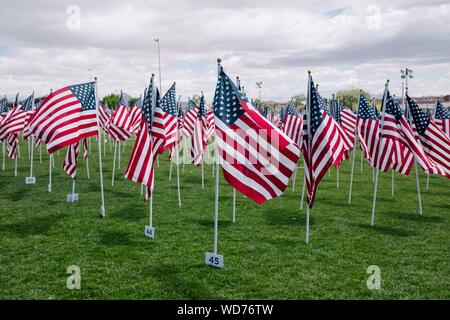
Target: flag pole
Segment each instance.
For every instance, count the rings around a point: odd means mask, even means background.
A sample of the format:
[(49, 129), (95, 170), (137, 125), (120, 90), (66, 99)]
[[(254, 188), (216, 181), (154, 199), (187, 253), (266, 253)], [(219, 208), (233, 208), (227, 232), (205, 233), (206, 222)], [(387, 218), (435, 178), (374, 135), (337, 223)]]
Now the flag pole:
[(51, 193), (52, 191), (52, 164), (53, 154), (50, 154), (49, 157), (49, 177), (48, 192)]
[(300, 205), (300, 210), (303, 210), (304, 197), (305, 193), (306, 177), (304, 176), (302, 187), (302, 191)]
[[(307, 154), (309, 158), (310, 161), (312, 156), (311, 143), (311, 137), (310, 132), (311, 134), (311, 107), (310, 103), (311, 97), (311, 71), (308, 70), (308, 89), (307, 91), (308, 93), (306, 105), (307, 111), (307, 120), (306, 118), (308, 145), (308, 149)], [(305, 241), (308, 245), (309, 243), (310, 215), (310, 210), (309, 205), (307, 202), (306, 211), (306, 236)], [(306, 172), (304, 169), (304, 184), (306, 184)], [(308, 162), (311, 164), (311, 161)], [(309, 169), (312, 170), (312, 168)], [(303, 205), (303, 200), (302, 203)]]
[[(177, 116), (176, 133), (175, 147), (176, 159), (176, 163), (177, 183), (177, 187), (178, 199), (179, 207), (181, 207), (181, 196), (180, 183), (179, 164), (179, 142), (181, 138), (179, 133), (178, 118), (179, 113), (181, 105), (180, 102), (181, 98), (180, 94), (178, 100)], [(172, 158), (173, 160), (173, 156), (172, 154)]]
[[(90, 139), (87, 140), (88, 148), (88, 154), (86, 158), (86, 163), (87, 175), (87, 179), (90, 179), (89, 161), (90, 147)], [(100, 151), (101, 153), (101, 150)]]
[[(415, 167), (416, 185), (416, 187), (418, 195), (418, 199), (419, 213), (421, 217), (423, 215), (422, 204), (422, 200), (421, 196), (419, 178), (419, 174), (418, 170), (417, 161), (414, 162)], [(408, 94), (408, 87), (406, 84), (405, 93)], [(411, 126), (412, 122), (412, 115), (411, 115), (409, 121)]]
[[(214, 217), (214, 254), (217, 255), (218, 239), (218, 220), (219, 198), (219, 166), (220, 168), (219, 161), (219, 153), (217, 143), (217, 139), (215, 139), (215, 157), (216, 163), (215, 180), (215, 184)], [(221, 64), (221, 58), (217, 59), (218, 65), (218, 75), (220, 75), (221, 67), (220, 62)]]
[[(116, 141), (114, 149), (113, 163), (112, 176), (112, 186), (114, 186), (115, 174), (116, 157), (117, 151), (117, 146), (118, 142)], [(119, 153), (120, 155), (120, 152)]]
[[(32, 135), (30, 135), (30, 144), (31, 148), (30, 155), (30, 177), (32, 180), (33, 176), (33, 166), (34, 148), (34, 136)], [(32, 106), (32, 110), (33, 110), (35, 105), (34, 102), (34, 91), (33, 93)]]
[(72, 197), (71, 202), (74, 203), (75, 201), (75, 188), (76, 182), (74, 177), (72, 180), (73, 181), (72, 186)]
[(389, 80), (387, 80), (383, 97), (382, 114), (382, 120), (380, 128), (381, 128), (379, 135), (379, 139), (378, 152), (377, 162), (375, 163), (376, 169), (375, 184), (374, 188), (373, 203), (371, 221), (371, 226), (375, 225), (374, 224), (375, 212), (377, 193), (377, 192), (379, 173), (379, 166), (381, 155), (382, 135), (384, 127), (385, 116), (386, 102), (388, 88), (389, 84)]
[[(355, 131), (356, 135), (355, 136), (355, 143), (353, 151), (352, 164), (350, 180), (349, 199), (348, 203), (351, 204), (352, 192), (353, 181), (354, 175), (354, 170), (356, 153), (357, 143), (359, 142), (358, 127), (359, 126), (356, 126)], [(357, 116), (359, 112), (360, 99), (362, 91), (360, 90), (358, 98), (358, 109)]]
[(104, 198), (103, 177), (102, 167), (101, 148), (101, 129), (99, 123), (98, 101), (97, 86), (97, 77), (94, 78), (95, 82), (95, 86), (94, 89), (95, 95), (95, 99), (97, 115), (98, 136), (97, 142), (98, 142), (99, 167), (100, 175), (101, 198), (101, 202), (100, 215), (105, 218), (105, 205)]

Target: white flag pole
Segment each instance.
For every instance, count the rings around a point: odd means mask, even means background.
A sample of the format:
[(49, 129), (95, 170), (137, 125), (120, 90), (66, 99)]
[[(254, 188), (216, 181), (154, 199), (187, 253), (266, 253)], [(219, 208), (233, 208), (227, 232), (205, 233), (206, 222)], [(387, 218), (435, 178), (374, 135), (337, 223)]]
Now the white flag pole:
[(292, 179), (292, 191), (294, 194), (295, 190), (296, 176), (297, 175), (298, 165), (296, 165)]
[[(359, 136), (357, 127), (356, 125), (355, 132), (355, 143), (353, 151), (352, 163), (350, 180), (349, 199), (348, 203), (351, 204), (352, 192), (353, 180), (354, 176), (354, 172), (356, 153), (357, 145), (359, 141)], [(359, 92), (358, 101), (358, 107), (357, 116), (359, 112), (360, 99), (362, 91)], [(362, 149), (361, 151), (361, 155), (363, 153)]]
[(95, 99), (97, 115), (98, 131), (98, 140), (97, 138), (98, 146), (99, 165), (100, 177), (101, 197), (101, 202), (100, 215), (104, 218), (106, 213), (105, 210), (104, 194), (103, 181), (102, 163), (101, 152), (101, 129), (99, 123), (98, 101), (97, 86), (97, 79), (95, 76)]
[[(307, 128), (308, 148), (308, 152), (307, 152), (310, 161), (312, 158), (311, 149), (311, 147), (311, 112), (311, 107), (310, 103), (311, 97), (311, 81), (312, 83), (311, 71), (308, 71), (308, 90), (306, 106), (307, 110), (306, 111), (307, 117), (306, 121)], [(309, 243), (309, 231), (310, 211), (309, 204), (307, 204), (306, 209), (306, 236), (305, 241), (308, 245)], [(304, 170), (304, 186), (306, 183), (306, 170)], [(310, 162), (309, 160), (310, 166), (311, 164), (311, 160)], [(309, 168), (310, 171), (313, 168)], [(302, 203), (303, 205), (303, 200)]]
[(117, 148), (118, 142), (115, 143), (114, 152), (113, 160), (112, 177), (112, 186), (114, 186), (115, 174), (116, 157), (117, 152)]
[(52, 166), (53, 154), (50, 154), (49, 157), (49, 175), (48, 192), (51, 193), (52, 191)]
[(305, 193), (306, 177), (304, 172), (304, 177), (302, 187), (301, 199), (300, 204), (300, 208), (301, 210), (303, 209), (304, 197)]
[(73, 181), (72, 186), (72, 195), (71, 202), (74, 203), (75, 201), (75, 191), (76, 181), (74, 177), (72, 180)]
[(237, 189), (233, 188), (233, 205), (232, 218), (232, 222), (235, 223), (236, 219), (236, 190)]
[(14, 176), (17, 177), (18, 173), (18, 156), (16, 156), (15, 159), (15, 165)]
[(386, 102), (388, 88), (389, 84), (389, 80), (387, 80), (383, 97), (382, 114), (382, 120), (380, 128), (379, 138), (378, 153), (377, 162), (375, 163), (376, 169), (375, 182), (373, 199), (373, 203), (371, 221), (371, 226), (375, 225), (374, 224), (375, 212), (376, 202), (377, 192), (379, 173), (379, 165), (381, 156), (382, 134), (384, 127), (385, 116)]
[[(180, 102), (181, 98), (181, 94), (178, 99), (177, 121), (176, 130), (175, 152), (176, 154), (176, 167), (177, 179), (177, 183), (178, 203), (180, 208), (181, 206), (181, 196), (180, 183), (179, 164), (179, 142), (181, 138), (179, 134), (178, 119), (179, 111), (181, 106)], [(172, 154), (172, 158), (173, 160), (173, 156)]]

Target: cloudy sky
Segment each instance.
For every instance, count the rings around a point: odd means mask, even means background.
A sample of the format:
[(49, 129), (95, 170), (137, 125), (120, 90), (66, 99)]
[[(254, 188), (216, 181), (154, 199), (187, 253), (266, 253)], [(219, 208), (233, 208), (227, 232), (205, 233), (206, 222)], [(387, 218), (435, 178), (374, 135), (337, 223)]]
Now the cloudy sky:
[(263, 81), (262, 96), (266, 100), (286, 101), (292, 96), (306, 92), (307, 70), (311, 70), (322, 94), (327, 96), (339, 89), (361, 87), (376, 95), (381, 94), (385, 80), (391, 79), (391, 92), (401, 95), (400, 69), (407, 67), (414, 69), (415, 77), (410, 84), (410, 91), (413, 96), (450, 94), (450, 5), (447, 0), (319, 1), (286, 0), (282, 1), (178, 0), (95, 1), (3, 0), (0, 15), (0, 95), (6, 94), (11, 97), (18, 91), (24, 96), (34, 91), (39, 95), (62, 86), (86, 81), (97, 75), (100, 95), (123, 90), (135, 96), (141, 95), (152, 73), (158, 74), (158, 59), (155, 38), (159, 38), (161, 46), (162, 84), (164, 92), (174, 80), (182, 100), (203, 90), (208, 100), (212, 101), (216, 75), (216, 57), (222, 57), (225, 70), (231, 77), (239, 75), (250, 97), (257, 97), (256, 81)]

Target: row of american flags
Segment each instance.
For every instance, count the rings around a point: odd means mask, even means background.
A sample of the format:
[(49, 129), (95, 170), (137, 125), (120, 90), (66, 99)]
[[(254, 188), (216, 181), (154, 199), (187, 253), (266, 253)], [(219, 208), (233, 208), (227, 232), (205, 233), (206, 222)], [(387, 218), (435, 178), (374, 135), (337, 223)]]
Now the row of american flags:
[(337, 168), (359, 147), (370, 166), (386, 172), (392, 170), (407, 176), (415, 162), (428, 174), (434, 174), (450, 178), (450, 111), (438, 100), (433, 115), (422, 110), (410, 96), (406, 93), (404, 106), (400, 106), (386, 87), (383, 96), (381, 113), (361, 92), (356, 112), (334, 99), (329, 100), (323, 99), (310, 74), (308, 83), (306, 108), (299, 112), (293, 100), (279, 112), (270, 111), (249, 100), (238, 81), (234, 82), (220, 65), (212, 106), (208, 108), (205, 96), (201, 94), (199, 104), (188, 98), (188, 109), (182, 110), (175, 83), (162, 96), (153, 75), (142, 97), (129, 106), (130, 96), (122, 92), (117, 107), (112, 111), (98, 100), (96, 89), (96, 81), (64, 87), (51, 93), (43, 100), (35, 101), (34, 93), (22, 101), (17, 96), (10, 110), (6, 96), (0, 100), (0, 142), (6, 143), (8, 157), (16, 159), (20, 133), (26, 139), (33, 135), (37, 145), (44, 143), (49, 154), (67, 147), (67, 152), (62, 167), (71, 178), (75, 179), (80, 143), (83, 148), (83, 159), (87, 159), (89, 155), (89, 138), (107, 133), (116, 143), (134, 138), (134, 145), (124, 175), (127, 179), (146, 186), (146, 199), (150, 196), (154, 187), (154, 167), (157, 156), (167, 151), (171, 159), (183, 139), (190, 141), (190, 159), (195, 166), (202, 164), (207, 144), (214, 141), (224, 177), (230, 185), (250, 199), (259, 204), (283, 194), (302, 154), (308, 206), (312, 208), (319, 183), (331, 166)]

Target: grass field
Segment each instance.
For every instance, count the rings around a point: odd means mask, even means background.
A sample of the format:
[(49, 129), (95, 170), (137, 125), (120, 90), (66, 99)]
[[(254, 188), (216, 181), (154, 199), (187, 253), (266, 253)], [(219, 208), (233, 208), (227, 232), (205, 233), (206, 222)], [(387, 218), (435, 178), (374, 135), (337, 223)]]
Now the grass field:
[[(421, 173), (420, 180), (423, 193), (423, 216), (419, 216), (414, 174), (406, 178), (396, 175), (395, 197), (391, 196), (391, 174), (380, 174), (379, 198), (374, 227), (370, 226), (373, 187), (371, 169), (365, 164), (361, 174), (358, 159), (354, 182), (353, 205), (347, 205), (350, 170), (350, 161), (345, 162), (340, 171), (340, 189), (336, 190), (336, 170), (320, 184), (315, 206), (311, 214), (310, 245), (305, 244), (305, 211), (299, 210), (302, 170), (298, 172), (296, 191), (289, 187), (283, 196), (259, 207), (238, 193), (237, 200), (237, 222), (232, 224), (232, 189), (221, 179), (220, 188), (219, 235), (218, 252), (224, 255), (224, 270), (210, 269), (204, 265), (205, 251), (211, 251), (213, 244), (214, 179), (209, 165), (205, 167), (206, 185), (201, 190), (201, 169), (188, 164), (181, 174), (183, 207), (177, 207), (176, 180), (168, 181), (169, 163), (166, 155), (160, 157), (160, 166), (156, 171), (153, 224), (157, 231), (154, 241), (143, 236), (144, 225), (148, 223), (148, 207), (140, 197), (140, 186), (124, 179), (122, 174), (117, 174), (116, 185), (111, 187), (112, 156), (108, 148), (103, 162), (106, 202), (106, 218), (99, 217), (100, 198), (96, 144), (92, 142), (91, 179), (87, 181), (85, 163), (81, 161), (78, 171), (77, 191), (80, 197), (78, 203), (66, 204), (66, 195), (71, 192), (71, 180), (60, 168), (65, 152), (56, 157), (52, 193), (47, 193), (48, 173), (48, 156), (44, 155), (42, 164), (35, 158), (36, 185), (25, 185), (24, 180), (30, 170), (26, 156), (26, 145), (22, 144), (22, 156), (19, 160), (19, 177), (13, 177), (13, 160), (7, 160), (6, 171), (0, 173), (0, 299), (337, 299), (450, 299), (450, 181), (441, 177), (431, 177), (429, 191), (425, 190), (425, 175)], [(81, 290), (66, 289), (66, 268), (75, 264), (81, 268)], [(367, 269), (372, 264), (381, 268), (382, 290), (369, 290), (366, 285)], [(131, 151), (130, 141), (122, 158), (122, 172)]]

